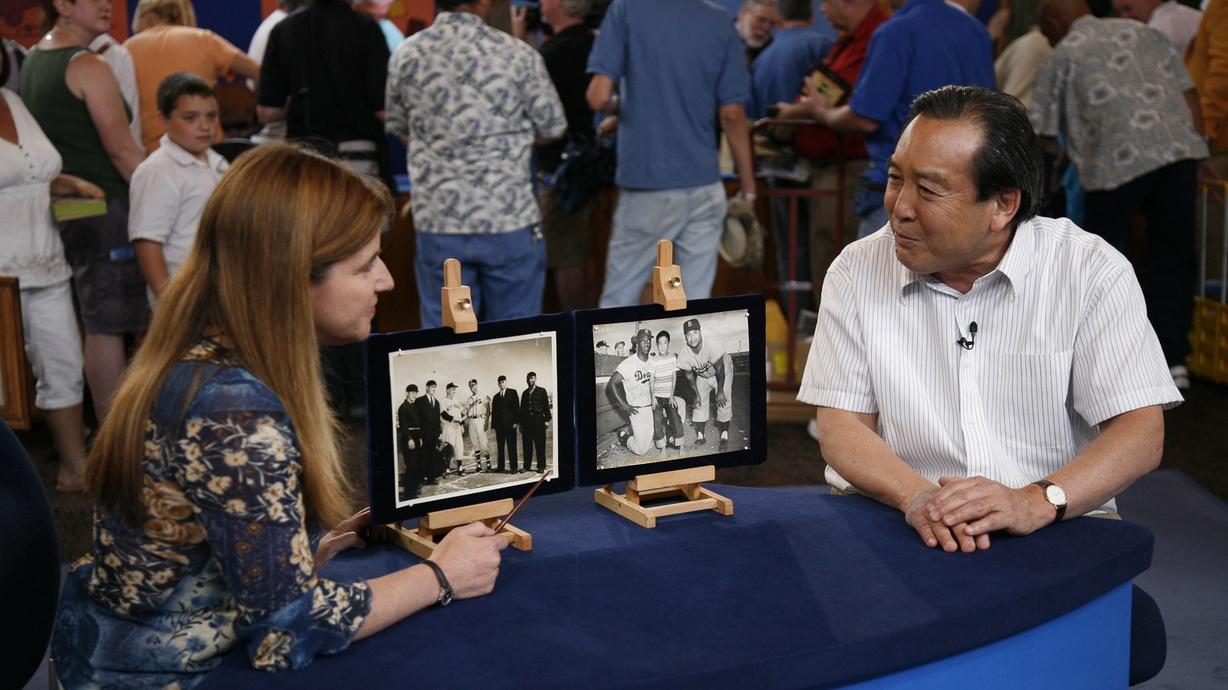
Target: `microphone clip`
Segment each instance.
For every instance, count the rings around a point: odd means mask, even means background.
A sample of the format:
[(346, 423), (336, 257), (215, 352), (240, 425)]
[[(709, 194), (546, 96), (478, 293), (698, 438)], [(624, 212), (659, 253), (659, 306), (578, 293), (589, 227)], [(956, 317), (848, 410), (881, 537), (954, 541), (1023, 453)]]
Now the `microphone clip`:
[(962, 336), (956, 341), (957, 345), (970, 352), (974, 348), (976, 335), (978, 330), (977, 323), (974, 321), (969, 324), (968, 331), (972, 339), (967, 339)]

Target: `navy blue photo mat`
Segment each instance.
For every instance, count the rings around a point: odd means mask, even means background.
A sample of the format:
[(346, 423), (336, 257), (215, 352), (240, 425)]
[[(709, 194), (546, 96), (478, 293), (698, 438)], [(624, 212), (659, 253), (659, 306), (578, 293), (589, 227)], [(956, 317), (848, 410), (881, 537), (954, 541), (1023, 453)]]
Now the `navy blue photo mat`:
[[(603, 485), (629, 480), (640, 475), (713, 465), (718, 468), (762, 464), (767, 456), (765, 337), (764, 299), (761, 294), (696, 300), (689, 300), (684, 310), (666, 311), (657, 304), (574, 312), (575, 330), (576, 432), (577, 486)], [(596, 402), (594, 391), (595, 373), (593, 326), (673, 318), (698, 317), (744, 309), (747, 313), (749, 360), (749, 447), (697, 456), (649, 462), (618, 467), (597, 468)]]
[(555, 455), (558, 476), (542, 485), (535, 495), (563, 492), (575, 487), (575, 468), (574, 401), (574, 356), (572, 318), (570, 314), (553, 314), (522, 319), (481, 323), (475, 333), (458, 334), (449, 328), (372, 334), (365, 343), (364, 354), (367, 400), (368, 489), (373, 523), (385, 524), (418, 517), (433, 512), (508, 498), (519, 499), (532, 488), (533, 482), (507, 486), (492, 487), (488, 490), (397, 507), (396, 490), (396, 442), (393, 430), (393, 404), (390, 377), (389, 356), (397, 352), (453, 345), (460, 347), (480, 344), (484, 341), (537, 333), (553, 332), (555, 339), (555, 373), (556, 388), (553, 414), (558, 439)]

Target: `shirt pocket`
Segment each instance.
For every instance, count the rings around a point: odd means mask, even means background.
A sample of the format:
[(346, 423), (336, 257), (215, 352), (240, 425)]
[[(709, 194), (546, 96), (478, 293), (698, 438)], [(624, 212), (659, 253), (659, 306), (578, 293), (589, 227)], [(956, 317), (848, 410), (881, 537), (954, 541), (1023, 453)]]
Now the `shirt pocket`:
[(1070, 401), (1070, 386), (1073, 349), (1058, 352), (1034, 354), (986, 353), (979, 369), (979, 386), (987, 425), (995, 431), (996, 435), (1006, 446), (1019, 449), (1070, 448), (1073, 444)]

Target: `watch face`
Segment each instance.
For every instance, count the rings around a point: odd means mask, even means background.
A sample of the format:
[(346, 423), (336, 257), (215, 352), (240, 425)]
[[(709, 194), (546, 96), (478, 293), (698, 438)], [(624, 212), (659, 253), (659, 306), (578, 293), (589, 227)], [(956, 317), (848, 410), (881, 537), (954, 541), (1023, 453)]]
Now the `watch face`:
[(1067, 502), (1066, 494), (1062, 488), (1053, 484), (1051, 484), (1045, 488), (1046, 499), (1055, 506), (1064, 506)]
[(446, 606), (452, 602), (453, 598), (453, 590), (449, 587), (444, 587), (441, 591), (437, 603), (441, 606)]

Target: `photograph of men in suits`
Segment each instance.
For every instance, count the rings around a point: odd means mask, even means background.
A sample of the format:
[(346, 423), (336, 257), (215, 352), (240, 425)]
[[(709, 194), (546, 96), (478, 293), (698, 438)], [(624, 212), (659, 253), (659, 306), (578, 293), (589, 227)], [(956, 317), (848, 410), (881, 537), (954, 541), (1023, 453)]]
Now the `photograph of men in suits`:
[(536, 453), (536, 472), (543, 472), (548, 460), (545, 456), (547, 423), (551, 420), (550, 401), (547, 392), (536, 384), (537, 375), (531, 371), (526, 376), (527, 387), (522, 397), (520, 409), (521, 413), (520, 419), (524, 453), (523, 457), (524, 467), (528, 471)]
[[(564, 431), (549, 426), (560, 372), (557, 331), (535, 331), (485, 342), (454, 344), (420, 349), (399, 349), (388, 354), (390, 380), (385, 404), (393, 413), (386, 437), (377, 447), (389, 446), (389, 457), (379, 456), (391, 476), (396, 477), (396, 504), (398, 508), (473, 495), (472, 502), (480, 502), (478, 494), (501, 487), (532, 483), (536, 478), (522, 458), (518, 431), (523, 428), (524, 388), (516, 384), (528, 372), (542, 372), (541, 380), (534, 375), (529, 377), (537, 410), (527, 418), (538, 434), (536, 446), (530, 438), (529, 449), (547, 475), (559, 477), (558, 434)], [(386, 490), (382, 472), (378, 474), (372, 491), (382, 495)], [(493, 450), (497, 442), (500, 449), (497, 469)], [(405, 403), (398, 414), (404, 395)]]
[(425, 482), (433, 484), (437, 483), (445, 468), (440, 460), (438, 449), (439, 440), (442, 432), (440, 406), (436, 393), (437, 384), (435, 380), (429, 380), (426, 384), (425, 395), (419, 397), (415, 403), (418, 414), (418, 419), (421, 429), (421, 440), (420, 459)]
[(499, 391), (491, 398), (492, 425), (495, 429), (498, 458), (497, 472), (505, 472), (505, 447), (507, 457), (510, 461), (510, 469), (513, 474), (518, 471), (516, 439), (516, 427), (519, 422), (520, 408), (518, 392), (506, 386), (507, 377), (501, 374), (497, 380)]
[(420, 451), (422, 444), (421, 427), (416, 402), (419, 390), (416, 384), (409, 384), (406, 388), (406, 396), (403, 402), (399, 405), (397, 413), (397, 431), (398, 445), (401, 455), (401, 484), (403, 492), (410, 496), (416, 495), (420, 487), (423, 475), (420, 459)]

